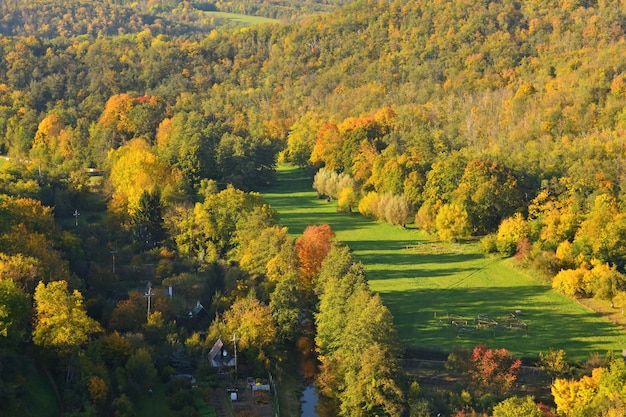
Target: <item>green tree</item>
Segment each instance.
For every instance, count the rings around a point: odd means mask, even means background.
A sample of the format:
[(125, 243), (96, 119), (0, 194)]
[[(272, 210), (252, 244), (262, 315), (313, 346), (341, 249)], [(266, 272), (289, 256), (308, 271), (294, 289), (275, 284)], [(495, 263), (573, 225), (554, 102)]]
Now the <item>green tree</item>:
[(12, 344), (20, 341), (26, 331), (26, 319), (29, 314), (29, 302), (28, 297), (12, 280), (4, 278), (0, 278), (0, 346), (12, 345)]
[(146, 250), (155, 247), (164, 240), (165, 236), (163, 214), (163, 208), (161, 198), (161, 193), (157, 187), (153, 192), (144, 190), (139, 200), (138, 206), (131, 216), (131, 221), (133, 233), (133, 240), (141, 249)]
[(493, 417), (543, 417), (544, 414), (534, 401), (534, 397), (531, 396), (521, 397), (514, 396), (506, 399), (494, 406), (493, 413)]
[(303, 302), (306, 298), (303, 287), (296, 274), (292, 272), (287, 274), (277, 282), (274, 290), (270, 295), (270, 302), (269, 304), (276, 327), (278, 339), (283, 342), (288, 341), (295, 341), (302, 331), (301, 321), (304, 319), (307, 306)]
[[(244, 227), (239, 223), (244, 221), (249, 214), (253, 212), (255, 207), (262, 207), (266, 203), (259, 193), (247, 193), (230, 186), (216, 194), (208, 194), (202, 203), (197, 203), (191, 211), (181, 206), (179, 214), (170, 220), (171, 233), (181, 253), (188, 256), (196, 256), (201, 260), (208, 263), (215, 261), (219, 257), (223, 257), (233, 249), (237, 243), (235, 237), (238, 227)], [(263, 211), (267, 213), (271, 212), (269, 208)]]
[(376, 342), (365, 348), (359, 358), (360, 366), (346, 374), (346, 389), (340, 394), (342, 415), (360, 417), (383, 415), (393, 417), (400, 417), (406, 415), (406, 400), (399, 381), (400, 367), (396, 358)]
[(524, 206), (521, 187), (518, 180), (508, 168), (495, 162), (477, 159), (469, 162), (457, 187), (452, 196), (455, 203), (465, 206), (467, 211), (474, 233), (482, 234), (496, 230), (502, 219), (508, 217)]
[(154, 383), (157, 375), (157, 371), (153, 363), (153, 359), (149, 351), (145, 348), (139, 348), (134, 354), (130, 356), (125, 366), (129, 380), (143, 388), (148, 388)]

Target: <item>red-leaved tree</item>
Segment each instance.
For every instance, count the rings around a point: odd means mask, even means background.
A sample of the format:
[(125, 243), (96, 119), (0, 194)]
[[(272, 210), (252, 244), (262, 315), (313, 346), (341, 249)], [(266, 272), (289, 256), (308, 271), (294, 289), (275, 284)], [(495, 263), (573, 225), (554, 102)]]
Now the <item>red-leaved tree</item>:
[(467, 372), (471, 379), (470, 384), (475, 393), (479, 395), (492, 394), (499, 396), (508, 393), (512, 388), (517, 379), (521, 366), (521, 359), (513, 359), (509, 351), (503, 348), (499, 349), (490, 349), (484, 344), (479, 344), (473, 350), (469, 358)]

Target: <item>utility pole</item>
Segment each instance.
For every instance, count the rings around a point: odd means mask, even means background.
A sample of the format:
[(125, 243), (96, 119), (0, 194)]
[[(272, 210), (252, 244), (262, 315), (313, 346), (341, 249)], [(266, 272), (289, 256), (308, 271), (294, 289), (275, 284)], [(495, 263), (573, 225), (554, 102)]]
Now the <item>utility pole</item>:
[(75, 226), (78, 226), (78, 217), (80, 214), (76, 208), (73, 214), (73, 215), (75, 218)]
[(114, 275), (115, 273), (115, 255), (117, 252), (117, 250), (113, 249), (111, 249), (110, 252), (112, 256), (112, 271)]
[(151, 281), (149, 281), (146, 288), (146, 292), (144, 295), (147, 299), (147, 322), (149, 321), (151, 304), (151, 298), (153, 294)]
[(234, 356), (235, 376), (235, 389), (237, 389), (238, 383), (237, 385), (238, 378), (238, 374), (237, 365), (238, 367), (237, 360), (237, 342), (236, 333), (233, 333), (233, 340), (232, 338), (234, 345)]

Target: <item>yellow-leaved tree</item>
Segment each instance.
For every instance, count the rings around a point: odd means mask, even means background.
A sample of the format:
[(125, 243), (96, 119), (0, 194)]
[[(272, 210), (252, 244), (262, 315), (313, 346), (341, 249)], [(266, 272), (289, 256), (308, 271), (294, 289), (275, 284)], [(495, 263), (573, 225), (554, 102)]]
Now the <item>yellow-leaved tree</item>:
[(63, 359), (68, 361), (67, 374), (67, 379), (71, 379), (72, 358), (77, 349), (87, 344), (91, 335), (101, 332), (102, 328), (98, 322), (87, 315), (86, 308), (83, 303), (83, 296), (77, 289), (69, 293), (67, 281), (52, 281), (47, 285), (40, 281), (34, 292), (35, 310), (35, 323), (33, 331), (33, 343), (45, 350), (54, 352)]
[(116, 150), (110, 152), (111, 169), (110, 180), (114, 190), (110, 206), (112, 210), (117, 212), (124, 211), (131, 215), (138, 210), (141, 197), (144, 192), (154, 193), (159, 188), (163, 201), (171, 201), (179, 199), (181, 192), (181, 176), (179, 170), (171, 166), (154, 154), (148, 144), (142, 139), (134, 139)]

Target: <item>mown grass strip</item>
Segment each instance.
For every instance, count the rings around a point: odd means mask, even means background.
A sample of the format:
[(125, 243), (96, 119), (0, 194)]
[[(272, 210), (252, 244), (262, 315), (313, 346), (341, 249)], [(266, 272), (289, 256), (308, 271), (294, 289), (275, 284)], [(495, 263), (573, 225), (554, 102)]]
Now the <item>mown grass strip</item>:
[[(297, 168), (281, 166), (278, 172), (279, 182), (274, 186), (263, 191), (265, 198), (280, 214), (281, 223), (295, 236), (300, 235), (307, 225), (329, 223), (339, 240), (349, 245), (357, 259), (365, 264), (371, 289), (379, 293), (394, 316), (394, 321), (402, 340), (409, 349), (451, 351), (457, 346), (471, 347), (482, 342), (491, 347), (505, 347), (518, 356), (533, 357), (550, 349), (564, 349), (572, 360), (585, 360), (591, 352), (621, 351), (626, 345), (626, 332), (599, 315), (574, 301), (551, 290), (548, 284), (516, 268), (512, 260), (486, 257), (479, 252), (476, 243), (448, 244), (430, 241), (425, 234), (415, 229), (406, 229), (372, 221), (360, 215), (336, 212), (336, 203), (316, 198), (310, 174)], [(478, 322), (478, 315), (489, 317), (490, 324)], [(521, 316), (514, 318), (510, 315), (516, 311), (521, 311)]]

